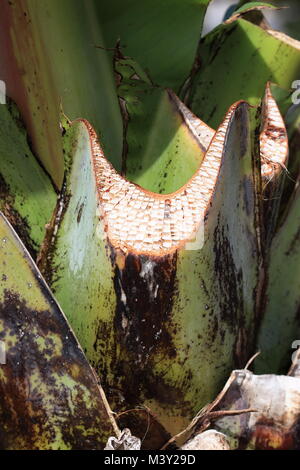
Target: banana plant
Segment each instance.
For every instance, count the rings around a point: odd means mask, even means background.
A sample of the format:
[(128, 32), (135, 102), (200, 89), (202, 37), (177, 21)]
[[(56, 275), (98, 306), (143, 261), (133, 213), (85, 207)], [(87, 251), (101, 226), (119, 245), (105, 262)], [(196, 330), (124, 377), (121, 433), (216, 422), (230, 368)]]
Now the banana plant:
[[(161, 195), (148, 192), (121, 177), (106, 160), (93, 129), (87, 121), (77, 122), (76, 145), (69, 144), (75, 153), (67, 187), (71, 196), (63, 219), (58, 229), (54, 246), (45, 247), (45, 256), (48, 262), (43, 272), (54, 275), (50, 283), (64, 311), (69, 312), (69, 318), (94, 367), (107, 381), (105, 389), (116, 390), (131, 406), (143, 402), (156, 414), (170, 431), (174, 428), (173, 419), (186, 420), (217, 388), (235, 360), (242, 363), (251, 347), (251, 335), (245, 333), (252, 322), (255, 308), (252, 294), (257, 282), (256, 271), (244, 257), (260, 256), (255, 244), (256, 203), (252, 173), (251, 137), (247, 103), (233, 105), (212, 140), (199, 169), (186, 185), (173, 194)], [(228, 214), (222, 196), (228, 177), (236, 197), (237, 213)], [(248, 247), (242, 252), (232, 252), (229, 244), (232, 237), (237, 239), (244, 231), (249, 234)], [(234, 298), (220, 299), (220, 307), (212, 309), (213, 293), (226, 291), (231, 285)], [(216, 272), (222, 257), (228, 260), (229, 276), (217, 277)], [(222, 368), (211, 371), (212, 360), (218, 362), (220, 356), (232, 357)], [(249, 298), (239, 283), (243, 277), (251, 287)], [(214, 331), (222, 316), (229, 330)], [(83, 175), (90, 193), (83, 192), (82, 179)], [(226, 307), (234, 312), (235, 322), (226, 313)], [(207, 387), (202, 388), (202, 380), (205, 375)], [(247, 131), (247, 143), (240, 136)], [(201, 370), (198, 361), (199, 355), (203, 357)], [(225, 137), (228, 145), (222, 152)], [(236, 157), (229, 160), (227, 151)], [(204, 343), (201, 339), (202, 335), (208, 338)], [(234, 173), (240, 177), (230, 179)], [(236, 343), (237, 335), (242, 345)]]
[[(2, 247), (1, 256), (6, 267), (0, 293), (6, 300), (8, 282), (14, 303), (0, 309), (1, 335), (5, 344), (9, 335), (8, 322), (19, 309), (23, 311), (8, 348), (9, 368), (0, 365), (3, 394), (0, 410), (5, 424), (0, 442), (3, 448), (103, 448), (107, 437), (116, 431), (106, 400), (114, 411), (122, 413), (144, 406), (167, 432), (175, 434), (187, 425), (200, 408), (216, 396), (232, 370), (242, 368), (258, 346), (263, 350), (258, 367), (276, 372), (286, 367), (290, 345), (298, 333), (299, 285), (298, 189), (299, 151), (296, 137), (299, 111), (290, 109), (290, 88), (300, 71), (300, 47), (297, 41), (269, 28), (263, 18), (263, 8), (273, 8), (259, 1), (239, 6), (225, 21), (199, 41), (207, 0), (151, 2), (121, 1), (108, 2), (57, 0), (1, 2), (0, 71), (7, 85), (7, 104), (0, 105), (1, 199), (3, 241), (8, 238), (11, 248)], [(14, 374), (10, 417), (34, 390), (41, 389), (39, 416), (33, 406), (23, 405), (24, 421), (38, 420), (27, 435), (4, 411), (8, 374)], [(34, 368), (30, 369), (26, 356), (15, 364), (14, 357), (23, 323), (27, 348), (32, 352)], [(45, 311), (53, 320), (52, 341), (44, 324)], [(43, 427), (47, 415), (54, 433)], [(49, 377), (39, 373), (45, 360)], [(62, 408), (62, 419), (54, 414), (55, 407)], [(33, 256), (32, 261), (13, 229)], [(20, 265), (21, 276), (15, 276), (16, 265)], [(285, 321), (279, 313), (286, 304)], [(290, 164), (294, 180), (287, 178)], [(66, 426), (72, 430), (71, 437), (64, 432)], [(99, 379), (107, 398), (99, 389)], [(36, 287), (27, 291), (29, 283)]]

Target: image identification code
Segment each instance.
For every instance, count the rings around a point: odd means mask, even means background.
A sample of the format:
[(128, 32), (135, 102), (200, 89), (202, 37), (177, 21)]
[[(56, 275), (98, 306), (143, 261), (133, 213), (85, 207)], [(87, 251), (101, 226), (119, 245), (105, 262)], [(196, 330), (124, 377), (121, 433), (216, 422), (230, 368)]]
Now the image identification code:
[(183, 465), (187, 464), (191, 465), (195, 463), (195, 456), (191, 454), (150, 454), (147, 456), (144, 455), (140, 457), (138, 456), (117, 456), (112, 453), (110, 456), (104, 456), (104, 464), (109, 465), (126, 465), (135, 468), (137, 464), (142, 464), (146, 463), (150, 465), (175, 465), (173, 464)]

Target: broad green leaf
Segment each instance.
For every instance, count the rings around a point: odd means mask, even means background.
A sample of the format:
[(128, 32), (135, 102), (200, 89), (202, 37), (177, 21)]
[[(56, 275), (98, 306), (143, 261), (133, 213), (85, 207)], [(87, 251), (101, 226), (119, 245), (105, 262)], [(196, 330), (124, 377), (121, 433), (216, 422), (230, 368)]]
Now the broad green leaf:
[(144, 188), (159, 193), (169, 193), (177, 190), (193, 175), (198, 168), (203, 158), (204, 153), (214, 132), (201, 123), (208, 136), (206, 140), (193, 133), (191, 129), (191, 119), (187, 116), (189, 112), (172, 91), (154, 86), (147, 77), (138, 76), (138, 67), (131, 59), (117, 60), (115, 67), (120, 79), (118, 94), (121, 98), (124, 111), (124, 151), (123, 158), (124, 166), (123, 170), (129, 180), (140, 185)]
[(8, 93), (16, 102), (26, 123), (35, 152), (59, 188), (62, 184), (63, 172), (63, 160), (59, 127), (59, 104), (71, 119), (83, 117), (91, 122), (101, 137), (106, 153), (116, 168), (120, 170), (121, 160), (122, 132), (120, 112), (116, 97), (112, 66), (112, 53), (105, 48), (114, 48), (119, 37), (126, 52), (140, 60), (142, 65), (149, 68), (155, 80), (178, 89), (190, 70), (200, 34), (204, 14), (209, 0), (189, 0), (184, 5), (179, 1), (141, 2), (130, 0), (119, 2), (105, 2), (77, 0), (26, 0), (22, 3), (5, 2), (1, 16), (0, 67), (1, 77), (6, 82)]
[[(99, 373), (114, 410), (146, 404), (171, 434), (178, 431), (191, 419), (199, 408), (215, 396), (232, 367), (246, 362), (252, 350), (255, 330), (253, 324), (256, 314), (256, 294), (260, 254), (257, 244), (257, 174), (252, 174), (256, 163), (252, 141), (247, 103), (239, 103), (230, 109), (223, 124), (215, 135), (200, 167), (192, 178), (174, 194), (162, 195), (148, 192), (122, 178), (107, 162), (90, 125), (85, 120), (73, 125), (64, 137), (72, 158), (67, 183), (68, 202), (59, 226), (55, 243), (49, 246), (50, 259), (46, 271), (52, 275), (51, 285), (91, 362)], [(203, 247), (201, 241), (201, 223), (204, 211), (205, 217)]]
[(103, 28), (104, 39), (107, 47), (114, 48), (119, 39), (124, 55), (134, 57), (151, 75), (156, 83), (162, 86), (170, 87), (177, 92), (191, 69), (198, 42), (201, 35), (202, 23), (209, 0), (124, 0), (118, 0), (112, 1), (107, 0), (96, 3)]
[(222, 24), (202, 39), (199, 44), (198, 55), (200, 62), (199, 68), (192, 80), (192, 84), (188, 101), (189, 106), (194, 113), (210, 126), (214, 128), (219, 124), (226, 110), (234, 102), (239, 99), (244, 99), (253, 105), (258, 105), (263, 95), (266, 82), (270, 81), (285, 89), (290, 89), (292, 82), (300, 76), (300, 43), (278, 32), (263, 29), (243, 19), (239, 19), (229, 24)]
[(32, 255), (35, 256), (43, 241), (46, 231), (46, 225), (50, 220), (56, 205), (56, 194), (49, 178), (39, 164), (29, 148), (28, 137), (16, 106), (11, 101), (0, 106), (0, 178), (1, 196), (0, 207), (24, 242)]
[(0, 260), (1, 268), (0, 291), (0, 329), (1, 353), (0, 376), (0, 448), (9, 450), (102, 449), (108, 437), (113, 431), (101, 397), (97, 381), (60, 308), (28, 253), (8, 222), (0, 215)]
[(63, 156), (59, 122), (60, 104), (71, 119), (82, 117), (89, 119), (101, 135), (107, 154), (116, 167), (120, 169), (122, 137), (121, 117), (116, 95), (111, 60), (107, 52), (98, 48), (105, 45), (101, 31), (100, 19), (95, 11), (99, 1), (69, 0), (25, 0), (21, 2), (3, 2), (0, 21), (0, 69), (1, 77), (6, 83), (8, 93), (16, 102), (25, 121), (35, 152), (53, 179), (57, 186), (61, 187), (63, 176)]

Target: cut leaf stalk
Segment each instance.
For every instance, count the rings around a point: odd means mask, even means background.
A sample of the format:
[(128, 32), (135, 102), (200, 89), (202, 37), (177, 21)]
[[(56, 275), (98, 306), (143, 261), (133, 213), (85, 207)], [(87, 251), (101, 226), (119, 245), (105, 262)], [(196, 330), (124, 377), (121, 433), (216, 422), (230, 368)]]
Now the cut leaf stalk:
[[(215, 394), (233, 365), (244, 363), (253, 347), (253, 323), (255, 316), (255, 296), (259, 274), (252, 260), (260, 257), (256, 242), (257, 208), (253, 165), (255, 161), (247, 104), (240, 102), (232, 106), (212, 140), (201, 165), (190, 181), (173, 194), (161, 195), (147, 191), (129, 182), (119, 175), (106, 160), (93, 129), (86, 120), (75, 123), (76, 144), (68, 184), (72, 196), (58, 231), (56, 242), (52, 250), (52, 287), (76, 332), (92, 364), (105, 380), (103, 388), (120, 408), (120, 397), (124, 397), (127, 405), (145, 404), (154, 412), (169, 431), (173, 433)], [(229, 183), (232, 189), (230, 198), (224, 189)], [(237, 240), (244, 240), (242, 249)], [(89, 188), (88, 194), (83, 188)]]

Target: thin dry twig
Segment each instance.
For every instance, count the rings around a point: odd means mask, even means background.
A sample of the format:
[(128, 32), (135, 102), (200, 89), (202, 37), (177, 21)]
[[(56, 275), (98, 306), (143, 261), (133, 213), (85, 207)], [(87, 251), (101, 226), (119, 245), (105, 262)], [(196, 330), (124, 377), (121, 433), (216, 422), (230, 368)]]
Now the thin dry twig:
[(163, 450), (180, 437), (184, 435), (188, 432), (192, 430), (199, 421), (204, 419), (205, 421), (207, 416), (213, 409), (221, 400), (236, 377), (232, 374), (231, 374), (224, 387), (213, 402), (203, 407), (196, 415), (185, 429), (168, 440), (163, 446), (160, 450)]
[(107, 399), (104, 391), (101, 385), (101, 383), (99, 377), (94, 369), (95, 368), (91, 368), (93, 374), (95, 378), (100, 394), (105, 408), (107, 413), (113, 429), (116, 437), (120, 439), (122, 433), (118, 426), (114, 417), (114, 413), (111, 409)]
[(102, 399), (108, 415), (115, 434), (118, 439), (120, 439), (122, 433), (121, 432), (118, 426), (114, 417), (114, 414), (110, 407), (103, 389), (101, 385), (102, 384), (99, 384), (99, 388)]
[(259, 351), (257, 351), (248, 361), (245, 366), (244, 369), (247, 370), (254, 361), (255, 360), (257, 356), (259, 356), (261, 352)]
[(147, 413), (147, 425), (146, 430), (143, 437), (141, 440), (142, 444), (143, 443), (149, 431), (151, 423), (151, 419), (155, 420), (156, 422), (156, 418), (151, 411), (146, 405), (142, 405), (142, 406), (135, 408), (126, 410), (121, 412), (115, 413), (113, 414), (115, 415), (117, 420), (122, 416), (130, 413), (137, 412), (143, 412)]
[(120, 412), (115, 412), (114, 414), (118, 420), (122, 415), (123, 415), (134, 412), (146, 412), (151, 415), (150, 410), (147, 406), (141, 406), (139, 407), (130, 409)]

